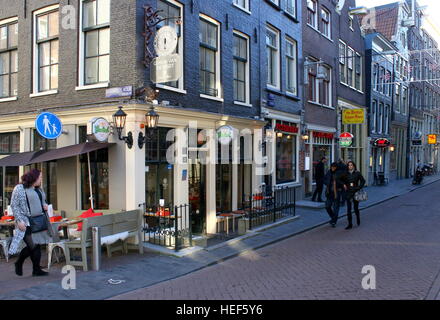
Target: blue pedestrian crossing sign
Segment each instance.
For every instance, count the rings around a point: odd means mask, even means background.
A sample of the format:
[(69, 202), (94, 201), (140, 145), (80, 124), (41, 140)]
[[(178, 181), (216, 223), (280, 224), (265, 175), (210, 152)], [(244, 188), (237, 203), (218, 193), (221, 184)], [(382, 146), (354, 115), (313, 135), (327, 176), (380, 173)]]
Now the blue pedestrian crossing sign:
[(61, 121), (56, 115), (49, 112), (42, 113), (36, 118), (35, 125), (37, 132), (44, 138), (52, 140), (57, 139), (62, 133), (63, 126)]

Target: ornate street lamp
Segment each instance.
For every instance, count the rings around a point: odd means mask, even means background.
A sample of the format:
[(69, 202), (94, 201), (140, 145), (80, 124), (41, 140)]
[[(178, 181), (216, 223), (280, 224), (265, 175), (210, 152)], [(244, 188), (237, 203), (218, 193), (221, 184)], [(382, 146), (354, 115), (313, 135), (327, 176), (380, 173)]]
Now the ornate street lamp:
[(143, 132), (140, 132), (138, 138), (138, 145), (141, 150), (147, 141), (147, 138), (151, 138), (153, 134), (153, 132), (157, 129), (159, 118), (159, 116), (152, 105), (149, 111), (145, 116), (146, 124), (146, 133), (144, 136)]
[(119, 106), (119, 110), (113, 115), (113, 122), (115, 127), (117, 131), (119, 140), (124, 141), (127, 145), (129, 149), (131, 149), (133, 145), (133, 137), (132, 132), (128, 132), (128, 136), (122, 136), (122, 131), (124, 130), (126, 123), (127, 114), (122, 110), (123, 106)]

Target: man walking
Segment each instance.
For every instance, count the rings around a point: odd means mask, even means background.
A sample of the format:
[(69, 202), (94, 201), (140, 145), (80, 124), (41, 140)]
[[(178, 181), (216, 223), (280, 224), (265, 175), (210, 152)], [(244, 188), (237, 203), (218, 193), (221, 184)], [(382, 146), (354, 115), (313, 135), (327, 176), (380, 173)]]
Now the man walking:
[(326, 185), (326, 198), (327, 196), (326, 205), (326, 209), (331, 219), (330, 223), (333, 228), (335, 227), (338, 219), (339, 212), (342, 192), (346, 187), (344, 183), (345, 175), (343, 172), (337, 170), (338, 168), (338, 163), (335, 162), (331, 164), (331, 168), (327, 173), (324, 180), (324, 184)]
[[(341, 157), (338, 161), (337, 166), (337, 171), (341, 177), (342, 176), (344, 175), (348, 172), (348, 168), (347, 165)], [(342, 190), (341, 196), (340, 207), (344, 207), (345, 206), (346, 198), (346, 191), (344, 190)]]
[(327, 161), (326, 157), (323, 157), (318, 163), (315, 168), (315, 174), (316, 188), (311, 201), (315, 201), (316, 197), (318, 202), (323, 202), (322, 199), (322, 194), (324, 182), (325, 172), (325, 164)]

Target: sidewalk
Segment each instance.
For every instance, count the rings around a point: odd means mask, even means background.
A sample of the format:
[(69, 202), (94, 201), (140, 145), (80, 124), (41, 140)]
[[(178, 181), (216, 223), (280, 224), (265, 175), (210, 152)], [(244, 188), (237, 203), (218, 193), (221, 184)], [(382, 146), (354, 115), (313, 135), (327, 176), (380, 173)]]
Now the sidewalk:
[[(148, 251), (142, 256), (135, 254), (113, 258), (121, 264), (104, 265), (103, 270), (98, 272), (77, 272), (77, 290), (63, 290), (61, 286), (62, 275), (59, 268), (51, 272), (56, 279), (48, 279), (48, 282), (23, 288), (23, 281), (30, 281), (34, 279), (17, 278), (13, 273), (13, 263), (0, 262), (1, 267), (0, 278), (1, 283), (10, 282), (20, 283), (22, 288), (15, 288), (10, 284), (5, 283), (9, 291), (0, 294), (0, 299), (60, 299), (99, 300), (108, 298), (175, 278), (179, 277), (236, 256), (248, 250), (254, 250), (321, 226), (328, 224), (328, 216), (325, 210), (317, 210), (297, 209), (299, 218), (271, 228), (262, 228), (253, 231), (240, 239), (235, 239), (214, 247), (206, 248), (180, 258)], [(426, 177), (422, 186), (413, 186), (410, 179), (396, 181), (384, 187), (371, 187), (367, 188), (369, 200), (362, 204), (361, 208), (369, 207), (436, 182), (440, 180), (440, 176)], [(107, 283), (109, 279), (125, 281), (117, 285)], [(337, 227), (345, 226), (346, 220), (342, 219)], [(341, 219), (345, 214), (345, 206), (340, 213)]]

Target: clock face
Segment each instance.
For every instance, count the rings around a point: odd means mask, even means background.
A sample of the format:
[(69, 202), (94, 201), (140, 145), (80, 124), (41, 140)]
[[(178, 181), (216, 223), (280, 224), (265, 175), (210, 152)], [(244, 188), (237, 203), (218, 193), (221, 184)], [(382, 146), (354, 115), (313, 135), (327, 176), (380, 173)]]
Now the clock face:
[(154, 42), (154, 46), (156, 53), (160, 56), (172, 54), (175, 50), (177, 46), (178, 42), (178, 37), (175, 29), (169, 26), (165, 26), (160, 29), (157, 33)]

